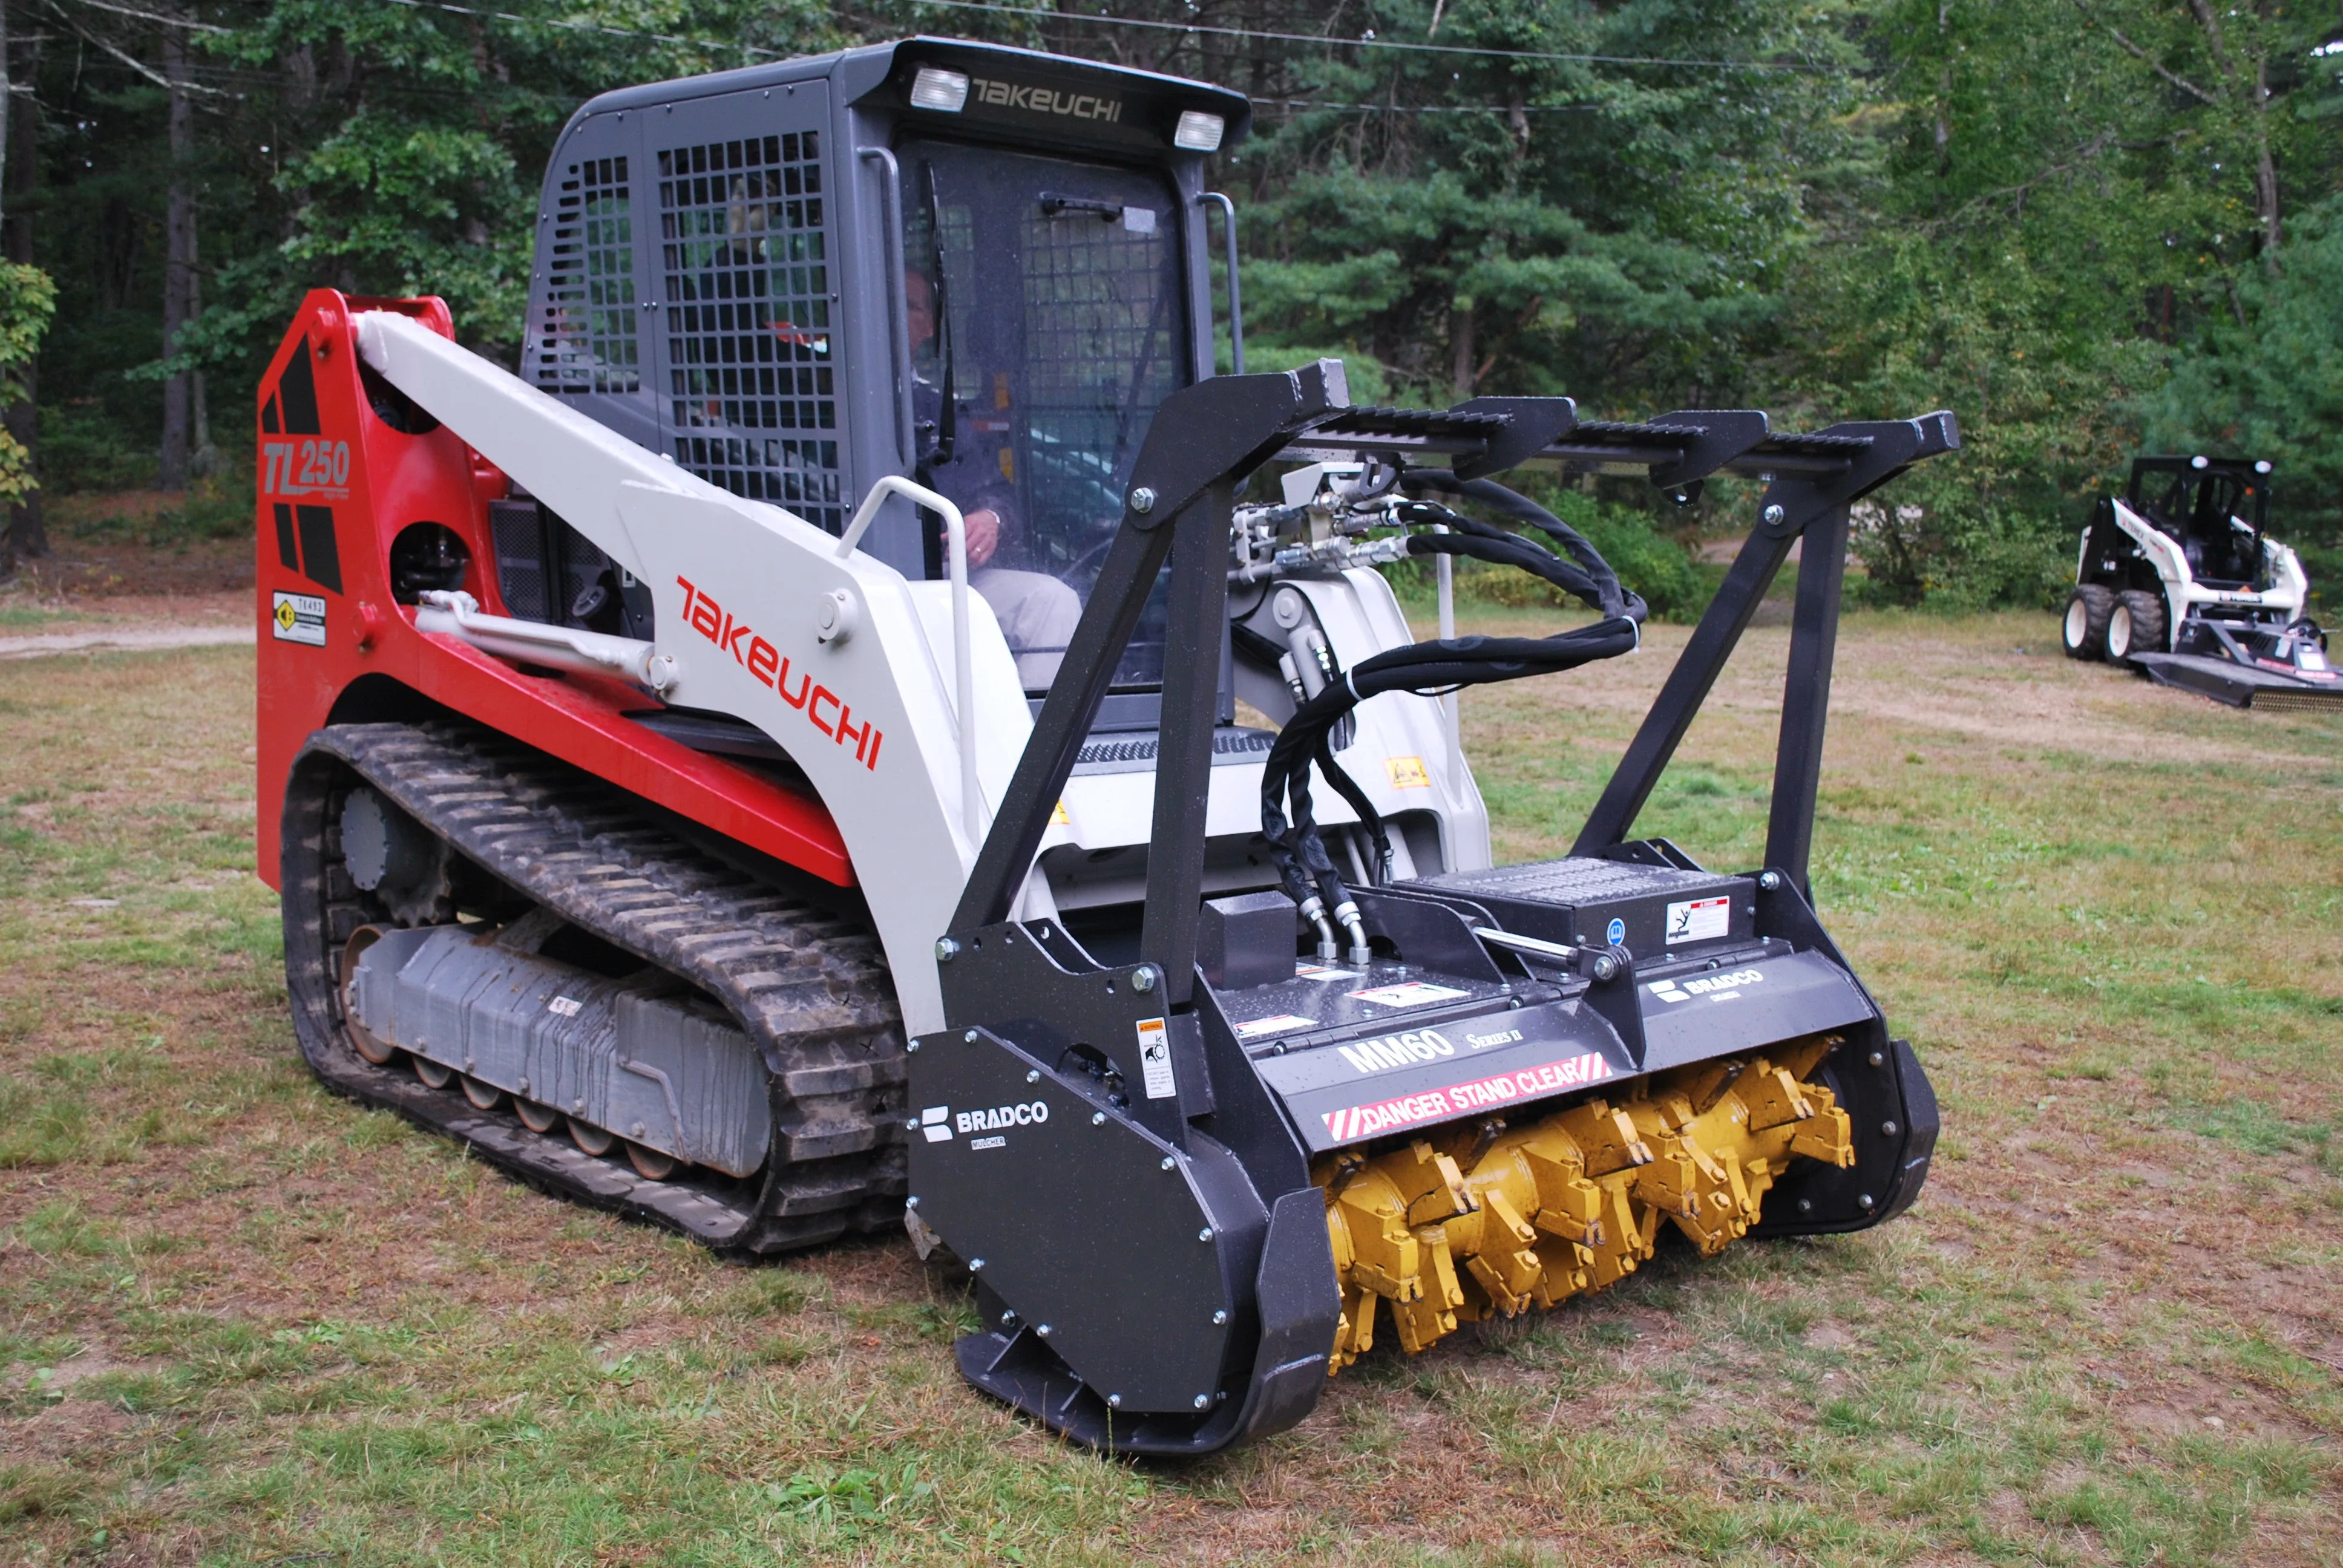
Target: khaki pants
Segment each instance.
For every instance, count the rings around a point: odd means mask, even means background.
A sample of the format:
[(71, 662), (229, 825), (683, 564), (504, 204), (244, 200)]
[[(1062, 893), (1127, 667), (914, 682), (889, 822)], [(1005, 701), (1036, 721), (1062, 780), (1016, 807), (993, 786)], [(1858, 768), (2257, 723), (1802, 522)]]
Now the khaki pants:
[(985, 567), (971, 573), (969, 581), (991, 608), (1017, 663), (1021, 680), (1029, 692), (1044, 689), (1053, 681), (1081, 614), (1082, 604), (1073, 589), (1057, 578), (1042, 573)]

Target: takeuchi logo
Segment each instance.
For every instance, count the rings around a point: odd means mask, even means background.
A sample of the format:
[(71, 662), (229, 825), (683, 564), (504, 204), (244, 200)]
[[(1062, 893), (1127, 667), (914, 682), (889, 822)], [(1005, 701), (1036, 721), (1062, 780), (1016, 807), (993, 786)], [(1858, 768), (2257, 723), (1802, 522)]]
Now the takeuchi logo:
[(1123, 103), (1119, 99), (1092, 94), (1081, 94), (975, 76), (970, 82), (972, 95), (980, 103), (1035, 113), (1109, 124), (1119, 123)]
[(730, 656), (761, 684), (772, 689), (789, 707), (800, 711), (818, 730), (841, 747), (852, 742), (856, 759), (874, 772), (884, 734), (871, 722), (853, 725), (851, 707), (809, 674), (799, 673), (792, 690), (790, 660), (688, 579), (675, 579), (686, 594), (684, 618), (699, 634)]

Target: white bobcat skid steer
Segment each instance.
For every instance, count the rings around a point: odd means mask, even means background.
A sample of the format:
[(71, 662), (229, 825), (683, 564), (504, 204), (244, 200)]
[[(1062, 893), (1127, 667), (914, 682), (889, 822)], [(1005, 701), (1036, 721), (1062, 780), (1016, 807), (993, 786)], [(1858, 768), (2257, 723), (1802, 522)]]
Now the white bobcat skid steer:
[(2183, 688), (2235, 707), (2343, 709), (2343, 681), (2328, 662), (2326, 632), (2305, 616), (2309, 587), (2296, 551), (2267, 537), (2271, 463), (2197, 457), (2138, 457), (2124, 496), (2102, 499), (2082, 538), (2075, 587), (2063, 611), (2062, 641), (2069, 658), (2125, 663), (2163, 684)]

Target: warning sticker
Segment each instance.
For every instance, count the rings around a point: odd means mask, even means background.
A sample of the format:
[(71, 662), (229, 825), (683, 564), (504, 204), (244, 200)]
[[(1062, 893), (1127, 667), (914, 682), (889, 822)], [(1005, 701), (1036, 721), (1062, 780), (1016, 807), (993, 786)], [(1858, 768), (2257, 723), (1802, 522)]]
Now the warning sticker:
[(1665, 941), (1670, 945), (1688, 941), (1724, 937), (1730, 935), (1731, 900), (1727, 895), (1714, 898), (1669, 903), (1666, 908)]
[(1407, 981), (1347, 993), (1350, 997), (1379, 1006), (1392, 1008), (1413, 1007), (1468, 996), (1470, 992), (1423, 981)]
[(1340, 969), (1318, 964), (1302, 963), (1296, 965), (1296, 978), (1323, 982), (1352, 980), (1361, 977), (1359, 971)]
[(1273, 1016), (1236, 1024), (1233, 1030), (1240, 1039), (1251, 1039), (1271, 1034), (1305, 1031), (1318, 1028), (1317, 1020), (1289, 1014)]
[(1160, 1017), (1138, 1020), (1135, 1027), (1141, 1056), (1145, 1092), (1149, 1099), (1172, 1098), (1177, 1092), (1165, 1020)]
[(273, 638), (319, 647), (326, 645), (326, 600), (320, 597), (277, 591), (273, 593), (272, 630)]
[(1421, 757), (1405, 756), (1386, 759), (1386, 767), (1392, 788), (1401, 789), (1430, 787), (1430, 779)]
[(1503, 1107), (1514, 1101), (1551, 1094), (1601, 1081), (1612, 1074), (1608, 1064), (1598, 1054), (1586, 1054), (1465, 1083), (1322, 1113), (1329, 1133), (1338, 1142), (1352, 1142), (1405, 1127)]

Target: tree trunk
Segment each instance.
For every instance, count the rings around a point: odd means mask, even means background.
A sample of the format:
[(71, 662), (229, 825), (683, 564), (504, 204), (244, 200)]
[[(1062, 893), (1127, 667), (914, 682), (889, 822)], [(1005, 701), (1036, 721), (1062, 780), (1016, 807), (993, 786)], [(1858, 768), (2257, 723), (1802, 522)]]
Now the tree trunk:
[[(177, 352), (182, 331), (192, 317), (196, 264), (195, 212), (192, 185), (193, 130), (192, 95), (187, 89), (186, 37), (183, 28), (166, 25), (161, 29), (165, 73), (171, 85), (167, 130), (171, 169), (166, 212), (166, 260), (164, 285), (164, 350), (166, 356)], [(194, 377), (184, 370), (165, 379), (163, 436), (157, 487), (168, 491), (185, 490), (188, 482)]]
[(2253, 105), (2258, 147), (2256, 179), (2257, 204), (2263, 234), (2263, 257), (2266, 268), (2274, 275), (2278, 271), (2281, 230), (2281, 214), (2279, 190), (2268, 128), (2270, 94), (2268, 84), (2267, 58), (2257, 59)]
[(1454, 396), (1460, 402), (1473, 397), (1477, 379), (1474, 349), (1474, 313), (1472, 306), (1451, 308), (1450, 329), (1453, 351), (1453, 374)]
[[(33, 261), (33, 208), (30, 198), (37, 176), (37, 102), (32, 93), (15, 91), (15, 85), (30, 85), (38, 63), (38, 38), (22, 38), (11, 31), (0, 51), (0, 70), (7, 81), (5, 120), (5, 159), (0, 159), (0, 252), (9, 262), (28, 265)], [(40, 492), (36, 489), (8, 507), (4, 538), (0, 538), (0, 568), (50, 555)], [(22, 367), (17, 378), (23, 393), (0, 414), (0, 423), (25, 449), (32, 472), (38, 473), (37, 357)]]
[[(9, 70), (11, 40), (8, 0), (0, 0), (0, 186), (5, 186), (5, 172), (6, 168), (8, 118), (14, 97), (14, 81)], [(0, 192), (0, 224), (5, 221), (5, 192)]]

